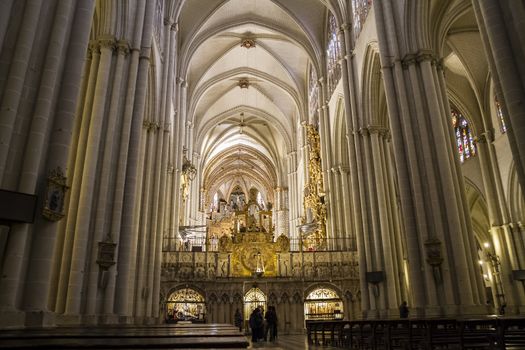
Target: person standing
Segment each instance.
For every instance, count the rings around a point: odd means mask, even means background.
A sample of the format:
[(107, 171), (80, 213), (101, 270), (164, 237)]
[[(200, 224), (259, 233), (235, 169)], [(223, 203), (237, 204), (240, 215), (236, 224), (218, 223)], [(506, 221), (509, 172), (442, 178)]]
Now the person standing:
[(252, 342), (257, 342), (258, 340), (263, 338), (264, 328), (264, 321), (262, 313), (261, 308), (257, 307), (252, 312), (249, 319), (249, 325), (251, 329), (252, 337)]
[(409, 312), (409, 311), (406, 300), (405, 302), (404, 300), (399, 307), (400, 318), (408, 318)]
[(266, 340), (269, 332), (269, 341), (273, 342), (276, 340), (277, 334), (277, 316), (276, 311), (274, 306), (269, 306), (268, 310), (265, 315), (266, 323), (266, 327), (265, 338)]
[(242, 315), (239, 309), (237, 308), (235, 312), (234, 318), (234, 322), (235, 326), (239, 329), (240, 332), (242, 332), (242, 326), (243, 320)]

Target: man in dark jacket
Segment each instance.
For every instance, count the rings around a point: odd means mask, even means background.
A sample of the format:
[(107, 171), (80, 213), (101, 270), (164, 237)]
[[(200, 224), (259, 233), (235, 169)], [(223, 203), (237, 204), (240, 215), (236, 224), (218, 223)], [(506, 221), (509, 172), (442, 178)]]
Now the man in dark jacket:
[(249, 321), (249, 325), (251, 329), (252, 333), (252, 342), (256, 342), (260, 339), (262, 339), (264, 331), (264, 321), (261, 309), (262, 308), (258, 307), (253, 310), (253, 311), (250, 316)]

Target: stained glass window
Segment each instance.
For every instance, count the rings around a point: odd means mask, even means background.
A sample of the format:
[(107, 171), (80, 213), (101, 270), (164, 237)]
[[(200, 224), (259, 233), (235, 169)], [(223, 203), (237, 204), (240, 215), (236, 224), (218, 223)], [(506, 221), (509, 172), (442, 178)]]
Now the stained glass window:
[(328, 34), (327, 57), (328, 87), (328, 93), (330, 97), (341, 77), (341, 67), (339, 63), (341, 48), (338, 36), (338, 30), (335, 18), (331, 13), (329, 13), (328, 20)]
[(177, 290), (170, 295), (166, 303), (167, 313), (167, 321), (193, 320), (204, 320), (205, 316), (205, 300), (203, 296), (195, 290), (190, 288), (184, 288)]
[(261, 208), (264, 208), (264, 203), (261, 192), (258, 192), (257, 195), (256, 200), (258, 204)]
[(305, 319), (309, 320), (316, 319), (343, 319), (343, 303), (339, 296), (331, 289), (322, 287), (314, 290), (307, 296), (304, 304), (305, 310)]
[(310, 115), (311, 117), (315, 117), (317, 113), (318, 105), (318, 98), (319, 90), (317, 80), (318, 80), (317, 75), (315, 71), (311, 65), (310, 64), (309, 73), (309, 91), (308, 95), (309, 99), (309, 109)]
[(501, 133), (505, 133), (507, 130), (507, 128), (504, 119), (502, 107), (496, 96), (495, 95), (495, 100), (496, 112), (500, 128)]
[(353, 23), (354, 37), (357, 38), (362, 29), (362, 27), (366, 19), (370, 9), (372, 5), (372, 0), (352, 0), (353, 16)]
[(476, 149), (473, 137), (470, 128), (466, 119), (461, 113), (454, 109), (452, 109), (451, 114), (452, 122), (454, 129), (456, 139), (456, 143), (460, 159), (462, 163), (467, 159), (476, 155)]
[(217, 211), (217, 210), (219, 206), (219, 202), (218, 193), (215, 193), (213, 199), (212, 207), (212, 211)]
[(261, 307), (264, 313), (266, 306), (266, 296), (260, 288), (254, 287), (248, 291), (245, 295), (244, 300), (244, 311), (245, 319), (248, 320), (251, 314), (256, 307)]

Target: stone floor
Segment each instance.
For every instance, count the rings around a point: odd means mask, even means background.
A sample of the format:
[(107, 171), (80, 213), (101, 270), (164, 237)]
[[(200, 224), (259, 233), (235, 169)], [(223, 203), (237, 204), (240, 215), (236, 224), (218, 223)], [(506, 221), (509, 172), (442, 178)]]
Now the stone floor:
[(317, 350), (317, 349), (330, 350), (336, 349), (335, 347), (323, 346), (314, 346), (308, 344), (307, 339), (305, 335), (285, 335), (283, 336), (279, 336), (277, 341), (273, 343), (271, 342), (263, 342), (251, 343), (251, 339), (248, 349), (256, 349), (263, 350), (267, 349), (278, 350), (300, 350), (304, 349)]

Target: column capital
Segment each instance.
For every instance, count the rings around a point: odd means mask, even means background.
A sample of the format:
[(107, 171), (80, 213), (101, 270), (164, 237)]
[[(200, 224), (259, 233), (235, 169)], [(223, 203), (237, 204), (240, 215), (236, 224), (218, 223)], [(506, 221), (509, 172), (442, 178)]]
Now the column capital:
[(364, 127), (362, 127), (358, 130), (358, 134), (362, 136), (367, 136), (369, 135), (369, 131), (368, 128)]
[(187, 87), (183, 85), (185, 84), (186, 82), (184, 81), (186, 80), (181, 77), (176, 77), (176, 84), (182, 87)]
[(88, 46), (88, 51), (89, 55), (93, 55), (95, 53), (100, 53), (99, 47), (99, 43), (98, 40), (90, 40)]
[(144, 120), (143, 122), (143, 126), (146, 130), (148, 132), (155, 132), (159, 130), (160, 129), (160, 125), (154, 121)]
[(423, 49), (419, 51), (418, 50), (417, 56), (416, 58), (418, 63), (425, 61), (429, 61), (434, 62), (436, 59), (436, 57), (432, 50), (427, 49)]
[(99, 45), (100, 45), (100, 49), (108, 49), (112, 51), (116, 48), (116, 42), (114, 37), (112, 36), (102, 36), (102, 37), (98, 39)]
[(474, 138), (474, 142), (477, 144), (479, 143), (483, 144), (487, 143), (487, 139), (485, 135), (483, 134), (480, 135)]
[(403, 69), (408, 69), (409, 66), (417, 63), (416, 55), (414, 54), (406, 54), (401, 60), (401, 64)]
[(351, 28), (351, 24), (350, 24), (346, 22), (342, 24), (341, 23), (340, 30), (345, 31), (349, 31)]
[(408, 69), (408, 67), (415, 64), (419, 64), (425, 61), (430, 61), (434, 66), (439, 60), (431, 49), (421, 49), (415, 53), (411, 53), (404, 56), (401, 60), (401, 62), (403, 69)]
[(382, 126), (374, 125), (368, 125), (368, 132), (371, 134), (379, 134), (383, 132), (384, 128), (380, 127)]
[(118, 40), (116, 44), (117, 53), (124, 56), (125, 57), (129, 55), (130, 53), (130, 46), (128, 41), (126, 40)]
[(345, 174), (349, 174), (350, 170), (351, 169), (347, 166), (340, 165), (339, 168), (340, 173)]

